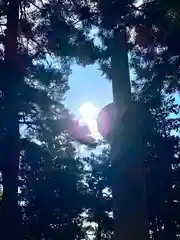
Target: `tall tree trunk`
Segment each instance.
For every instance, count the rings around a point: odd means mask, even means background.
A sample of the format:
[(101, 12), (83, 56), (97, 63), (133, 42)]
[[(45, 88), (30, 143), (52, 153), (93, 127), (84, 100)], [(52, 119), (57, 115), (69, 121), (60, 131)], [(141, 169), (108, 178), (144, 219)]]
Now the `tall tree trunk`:
[(7, 13), (7, 23), (6, 36), (5, 49), (4, 72), (4, 77), (2, 85), (3, 92), (4, 96), (3, 105), (3, 122), (4, 126), (3, 147), (2, 173), (3, 185), (3, 198), (1, 206), (1, 239), (6, 240), (10, 240), (15, 239), (20, 240), (20, 210), (18, 204), (18, 182), (19, 160), (19, 145), (20, 139), (18, 119), (18, 109), (19, 101), (18, 86), (21, 78), (18, 70), (17, 61), (17, 39), (18, 33), (19, 11), (19, 7), (22, 0), (14, 0), (9, 2)]
[(111, 143), (112, 155), (112, 163), (114, 178), (113, 187), (114, 209), (115, 227), (114, 229), (115, 233), (114, 240), (146, 240), (149, 238), (148, 233), (148, 220), (146, 204), (145, 183), (142, 171), (143, 167), (142, 144), (140, 115), (138, 118), (137, 107), (133, 107), (131, 93), (129, 72), (127, 42), (125, 26), (123, 29), (115, 31), (111, 47), (111, 52), (112, 56), (111, 60), (112, 82), (114, 102), (118, 110), (125, 113), (121, 119), (116, 119), (116, 125), (113, 134)]
[(96, 240), (101, 240), (102, 232), (102, 227), (101, 220), (100, 220), (96, 223), (98, 224), (96, 234)]

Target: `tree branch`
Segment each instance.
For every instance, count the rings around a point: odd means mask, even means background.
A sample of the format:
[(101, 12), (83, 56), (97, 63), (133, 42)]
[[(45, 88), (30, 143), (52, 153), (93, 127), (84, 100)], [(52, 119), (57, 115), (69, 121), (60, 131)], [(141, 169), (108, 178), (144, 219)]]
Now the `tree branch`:
[(133, 10), (145, 13), (147, 11), (143, 10), (143, 6), (144, 7), (148, 5), (156, 2), (157, 1), (153, 1), (151, 2), (147, 2), (142, 4), (138, 6), (136, 6), (132, 4), (130, 4), (130, 6)]
[(41, 10), (41, 7), (37, 6), (36, 4), (29, 0), (30, 3), (35, 7), (40, 10)]
[(145, 11), (141, 9), (140, 8), (135, 6), (136, 5), (131, 4), (130, 7), (131, 9), (137, 11), (145, 13)]
[(29, 121), (24, 121), (26, 120), (22, 121), (20, 119), (19, 124), (21, 124), (34, 125), (35, 125), (33, 122)]

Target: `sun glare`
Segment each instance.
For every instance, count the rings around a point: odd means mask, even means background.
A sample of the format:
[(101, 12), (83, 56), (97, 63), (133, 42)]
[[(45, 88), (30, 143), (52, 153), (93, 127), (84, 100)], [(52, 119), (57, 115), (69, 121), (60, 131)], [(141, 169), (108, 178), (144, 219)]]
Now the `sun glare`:
[(83, 119), (90, 119), (88, 118), (92, 119), (95, 119), (97, 115), (98, 111), (97, 107), (95, 107), (92, 103), (88, 102), (90, 103), (85, 103), (81, 105), (79, 110), (81, 115)]
[(88, 125), (89, 129), (91, 133), (91, 136), (95, 138), (99, 137), (99, 133), (97, 129), (97, 124), (96, 119), (99, 111), (97, 107), (90, 102), (89, 102), (82, 104), (79, 109), (79, 111), (81, 115), (82, 118), (81, 121)]

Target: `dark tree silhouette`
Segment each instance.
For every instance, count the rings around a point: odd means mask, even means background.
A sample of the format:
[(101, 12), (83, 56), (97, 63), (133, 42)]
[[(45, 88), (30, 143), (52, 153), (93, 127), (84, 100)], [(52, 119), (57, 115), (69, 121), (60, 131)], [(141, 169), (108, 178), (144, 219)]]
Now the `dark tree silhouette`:
[[(58, 1), (44, 3), (43, 1), (24, 1), (20, 0), (8, 1), (0, 1), (1, 11), (1, 59), (0, 64), (2, 81), (0, 85), (1, 93), (1, 117), (2, 121), (1, 148), (1, 165), (3, 189), (3, 199), (1, 204), (2, 230), (2, 239), (20, 238), (19, 224), (20, 220), (17, 198), (18, 186), (18, 178), (20, 151), (20, 126), (27, 126), (30, 139), (35, 138), (42, 127), (44, 130), (43, 135), (44, 141), (51, 132), (50, 127), (62, 119), (62, 115), (66, 117), (66, 121), (63, 119), (62, 129), (68, 129), (64, 122), (68, 123), (69, 115), (67, 111), (59, 101), (68, 88), (67, 79), (70, 72), (70, 62), (75, 61), (82, 62), (90, 58), (83, 54), (83, 50), (89, 53), (97, 51), (92, 46), (92, 42), (83, 34), (82, 29), (74, 26), (76, 15), (76, 6), (70, 3), (65, 3)], [(42, 142), (42, 135), (39, 135), (40, 140)], [(72, 18), (68, 19), (71, 14)]]
[[(132, 181), (133, 171), (129, 178), (125, 172), (133, 166), (140, 166), (133, 179), (142, 179), (146, 175), (150, 236), (153, 240), (170, 239), (179, 239), (179, 138), (172, 135), (172, 131), (177, 132), (179, 128), (179, 119), (170, 118), (172, 113), (177, 115), (179, 110), (171, 94), (179, 91), (179, 1), (148, 1), (137, 7), (133, 0), (113, 1), (79, 1), (5, 0), (0, 2), (0, 65), (1, 75), (0, 90), (1, 124), (0, 128), (1, 150), (0, 166), (2, 174), (3, 194), (1, 204), (1, 239), (45, 238), (56, 239), (62, 238), (71, 239), (83, 239), (87, 230), (86, 222), (95, 223), (97, 227), (93, 233), (98, 240), (111, 238), (115, 230), (115, 239), (123, 238), (131, 240), (137, 235), (139, 239), (147, 239), (147, 224), (143, 217), (141, 222), (138, 217), (147, 215), (139, 208), (142, 192)], [(113, 84), (114, 102), (119, 110), (126, 104), (127, 110), (125, 116), (116, 123), (117, 137), (112, 145), (111, 154), (120, 147), (122, 155), (118, 155), (118, 165), (109, 158), (109, 152), (103, 151), (101, 155), (83, 159), (76, 158), (73, 143), (74, 139), (91, 146), (95, 146), (86, 128), (76, 125), (67, 109), (61, 104), (64, 94), (68, 88), (68, 77), (70, 73), (70, 65), (75, 62), (84, 65), (94, 63), (97, 60), (103, 73)], [(98, 49), (88, 34), (93, 25), (97, 27), (101, 45)], [(114, 207), (111, 196), (108, 191), (113, 186), (117, 187), (114, 195), (117, 209), (114, 222), (110, 213)], [(130, 82), (129, 71), (128, 52), (131, 66), (136, 70), (136, 79)], [(127, 218), (128, 211), (132, 217)], [(131, 38), (134, 30), (135, 37)], [(134, 229), (139, 227), (138, 233)]]

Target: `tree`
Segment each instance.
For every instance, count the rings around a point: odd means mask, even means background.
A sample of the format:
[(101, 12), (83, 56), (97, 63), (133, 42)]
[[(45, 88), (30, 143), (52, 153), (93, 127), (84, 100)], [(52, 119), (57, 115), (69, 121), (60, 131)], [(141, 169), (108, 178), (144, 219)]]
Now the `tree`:
[[(129, 27), (129, 18), (133, 16), (135, 12), (134, 1), (112, 1), (111, 2), (101, 1), (96, 2), (95, 9), (96, 17), (94, 22), (99, 29), (99, 36), (102, 42), (103, 50), (99, 61), (103, 72), (112, 82), (114, 103), (119, 113), (124, 107), (128, 109), (123, 120), (119, 115), (114, 125), (113, 140), (111, 138), (111, 143), (113, 160), (112, 163), (114, 171), (113, 191), (114, 199), (115, 235), (115, 239), (132, 239), (136, 238), (141, 239), (148, 239), (148, 225), (146, 209), (144, 183), (144, 179), (134, 179), (131, 173), (142, 167), (143, 163), (141, 153), (142, 141), (140, 133), (141, 129), (138, 113), (140, 107), (132, 102), (132, 97), (129, 73), (128, 52), (129, 48), (127, 32), (127, 28)], [(134, 189), (133, 194), (134, 203), (130, 200), (132, 196), (132, 188)], [(134, 221), (138, 213), (139, 217), (139, 221)], [(133, 118), (134, 120), (133, 125), (131, 119)], [(136, 195), (136, 190), (140, 192)]]
[[(2, 235), (4, 239), (20, 238), (18, 235), (20, 232), (18, 224), (20, 219), (17, 201), (19, 161), (20, 151), (20, 126), (26, 125), (27, 127), (32, 129), (30, 138), (33, 138), (42, 127), (49, 133), (49, 124), (55, 123), (62, 119), (62, 116), (69, 120), (69, 114), (59, 102), (68, 87), (67, 82), (67, 77), (70, 71), (69, 66), (72, 60), (76, 58), (79, 62), (85, 59), (81, 50), (85, 48), (87, 52), (91, 52), (92, 48), (92, 44), (82, 32), (80, 28), (79, 29), (72, 25), (71, 21), (76, 21), (72, 17), (69, 21), (69, 15), (73, 13), (73, 6), (57, 1), (51, 3), (40, 1), (26, 1), (18, 0), (10, 1), (1, 1), (1, 41), (2, 45), (1, 50), (1, 63), (0, 63), (2, 80), (0, 85), (1, 93), (1, 116), (2, 120), (1, 151), (2, 160), (1, 167), (3, 183), (3, 198), (1, 215), (3, 219), (3, 230)], [(59, 69), (54, 65), (58, 63)], [(66, 130), (67, 126), (61, 125)], [(77, 15), (74, 9), (74, 17)], [(50, 58), (51, 64), (47, 59)], [(61, 34), (58, 30), (61, 29)], [(17, 233), (17, 238), (14, 234)]]
[[(179, 70), (178, 66), (179, 58), (179, 46), (177, 42), (179, 38), (179, 2), (175, 1), (171, 2), (167, 1), (154, 1), (143, 5), (141, 11), (144, 13), (137, 16), (137, 21), (140, 27), (136, 26), (136, 44), (132, 52), (132, 65), (135, 69), (137, 76), (137, 80), (134, 85), (136, 92), (142, 92), (141, 99), (146, 102), (151, 110), (159, 115), (159, 108), (164, 108), (163, 113), (159, 122), (163, 130), (161, 130), (161, 139), (158, 137), (155, 145), (156, 151), (161, 152), (163, 161), (159, 161), (159, 155), (153, 153), (155, 160), (153, 170), (148, 176), (148, 184), (151, 192), (149, 196), (150, 208), (150, 219), (151, 223), (152, 239), (178, 239), (179, 229), (178, 225), (179, 221), (178, 215), (179, 209), (179, 181), (177, 177), (179, 153), (179, 136), (172, 136), (172, 129), (177, 135), (179, 132), (179, 108), (178, 103), (174, 106), (173, 101), (174, 96), (179, 93)], [(159, 176), (164, 180), (165, 184), (159, 180)], [(162, 175), (163, 168), (164, 170)]]
[[(179, 124), (176, 119), (169, 119), (168, 115), (178, 110), (178, 106), (172, 97), (167, 99), (160, 108), (149, 109), (149, 113), (146, 117), (143, 127), (143, 141), (144, 147), (142, 148), (143, 154), (144, 169), (139, 169), (138, 175), (145, 175), (146, 177), (148, 212), (149, 229), (150, 233), (150, 239), (156, 240), (165, 239), (178, 239), (179, 227), (179, 180), (178, 176), (179, 154), (179, 137), (173, 136), (171, 133), (173, 129), (175, 131), (179, 128)], [(101, 227), (95, 229), (99, 230), (94, 232), (95, 239), (103, 239), (105, 233), (106, 235), (106, 239), (108, 239), (108, 233), (114, 233), (114, 229), (111, 228), (112, 220), (107, 218), (107, 213), (112, 211), (113, 208), (111, 192), (107, 192), (107, 188), (112, 188), (113, 172), (109, 150), (109, 149), (98, 156), (92, 156), (86, 160), (89, 164), (87, 175), (87, 182), (89, 185), (91, 207), (89, 212), (91, 221)], [(107, 197), (106, 193), (110, 193)]]
[(147, 194), (149, 214), (150, 229), (151, 235), (151, 239), (177, 239), (178, 236), (177, 231), (177, 224), (176, 226), (178, 220), (174, 211), (176, 207), (178, 212), (178, 206), (174, 202), (178, 195), (174, 194), (174, 190), (173, 187), (176, 181), (174, 178), (174, 167), (178, 163), (179, 141), (178, 137), (173, 136), (171, 133), (173, 129), (176, 130), (178, 125), (176, 119), (168, 119), (169, 114), (177, 110), (177, 104), (174, 104), (174, 99), (172, 98), (165, 102), (164, 101), (164, 105), (159, 108), (151, 109), (151, 113), (153, 117), (157, 121), (146, 122), (146, 128), (150, 128), (150, 131), (146, 131), (144, 138), (147, 144), (146, 155), (145, 163), (147, 171)]
[(62, 156), (64, 151), (56, 147), (56, 156), (55, 151), (51, 153), (35, 143), (30, 143), (26, 140), (23, 140), (25, 148), (22, 152), (20, 176), (21, 176), (21, 187), (20, 200), (25, 203), (22, 206), (23, 219), (22, 220), (23, 226), (22, 230), (25, 238), (30, 239), (33, 237), (36, 239), (46, 238), (55, 239), (63, 238), (72, 239), (82, 239), (83, 235), (81, 214), (83, 211), (83, 206), (82, 201), (83, 197), (82, 178), (82, 164), (78, 159), (74, 159), (71, 157)]
[(86, 197), (85, 201), (86, 205), (86, 213), (87, 217), (85, 219), (87, 227), (86, 226), (87, 232), (89, 229), (89, 234), (92, 234), (96, 240), (107, 239), (111, 239), (113, 232), (113, 221), (112, 212), (113, 208), (112, 201), (112, 169), (111, 162), (110, 153), (109, 149), (104, 149), (100, 154), (96, 156), (93, 153), (91, 156), (84, 159), (87, 170), (84, 170), (85, 181), (87, 185)]
[[(127, 52), (128, 46), (132, 57), (132, 66), (136, 66), (135, 67), (139, 82), (135, 80), (133, 87), (140, 92), (137, 99), (135, 97), (135, 101), (146, 103), (146, 112), (151, 111), (155, 111), (164, 104), (164, 91), (172, 93), (179, 89), (178, 85), (179, 83), (178, 77), (179, 71), (177, 67), (179, 63), (177, 37), (172, 36), (178, 36), (178, 8), (174, 9), (177, 3), (176, 0), (173, 4), (166, 1), (150, 1), (137, 7), (131, 3), (127, 4), (125, 8), (127, 12), (124, 11), (124, 15), (120, 18), (120, 14), (116, 16), (116, 12), (119, 11), (118, 2), (108, 3), (101, 2), (100, 1), (102, 12), (99, 9), (100, 15), (100, 32), (99, 36), (101, 37), (105, 51), (103, 60), (100, 60), (102, 70), (108, 78), (112, 80), (114, 88), (115, 101), (119, 100), (119, 106), (123, 107), (122, 103), (123, 99), (127, 105), (130, 94), (129, 89)], [(128, 40), (125, 36), (125, 32), (119, 33), (118, 18), (127, 28), (130, 35), (131, 30), (135, 30), (136, 34), (135, 43), (133, 40), (132, 44), (128, 44)], [(179, 120), (171, 120), (171, 123), (166, 124), (163, 134), (166, 134), (169, 128), (173, 127), (177, 128)], [(177, 146), (176, 140), (170, 139), (165, 140), (159, 136), (161, 143), (156, 145), (160, 147), (167, 146), (166, 142), (172, 141)], [(173, 232), (173, 236), (165, 230), (167, 239), (177, 235)], [(168, 169), (165, 175), (172, 171), (169, 163)], [(172, 151), (171, 153), (167, 161), (171, 161), (169, 158), (174, 159)], [(137, 121), (131, 132), (132, 134), (135, 128), (137, 128)], [(109, 18), (109, 12), (110, 8), (113, 16)], [(168, 26), (169, 34), (165, 30), (166, 25)], [(167, 184), (169, 189), (172, 187), (170, 182)], [(122, 122), (126, 127), (128, 121)], [(177, 108), (173, 110), (177, 115)], [(166, 122), (164, 117), (161, 122)], [(119, 88), (121, 83), (121, 95)], [(131, 145), (135, 148), (135, 142)], [(132, 155), (133, 159), (135, 159), (135, 155)], [(126, 143), (127, 146), (130, 137)], [(168, 227), (167, 221), (166, 223), (167, 230)], [(153, 17), (155, 13), (157, 17)], [(163, 164), (167, 166), (167, 162)], [(162, 169), (165, 166), (161, 165)], [(129, 231), (129, 224), (127, 224)], [(138, 115), (142, 118), (141, 114)], [(127, 155), (130, 159), (131, 157)]]
[[(9, 1), (1, 1), (0, 13), (1, 17), (0, 21), (2, 33), (1, 39), (2, 45), (0, 68), (1, 66), (2, 80), (0, 85), (1, 93), (1, 112), (2, 126), (1, 131), (2, 161), (1, 166), (4, 188), (2, 205), (3, 227), (2, 235), (4, 239), (20, 238), (15, 236), (16, 228), (18, 233), (20, 219), (17, 200), (20, 152), (22, 142), (19, 126), (27, 125), (28, 140), (37, 139), (53, 155), (60, 143), (61, 147), (69, 145), (69, 155), (73, 154), (72, 147), (67, 131), (71, 122), (68, 111), (60, 103), (63, 94), (67, 89), (67, 78), (70, 71), (70, 63), (74, 60), (82, 64), (91, 63), (98, 59), (102, 70), (113, 83), (115, 103), (119, 109), (125, 104), (128, 108), (127, 115), (116, 124), (118, 133), (116, 141), (112, 146), (112, 153), (120, 143), (122, 155), (118, 155), (117, 159), (123, 159), (121, 166), (113, 164), (116, 186), (121, 189), (122, 195), (117, 191), (117, 208), (123, 196), (131, 196), (132, 191), (126, 192), (128, 188), (127, 174), (119, 174), (119, 170), (125, 169), (125, 166), (129, 168), (137, 164), (136, 160), (140, 158), (139, 165), (143, 164), (144, 157), (138, 143), (142, 138), (138, 131), (138, 121), (144, 119), (143, 106), (138, 113), (131, 104), (133, 96), (130, 90), (130, 84), (128, 66), (128, 52), (132, 46), (129, 42), (129, 29), (140, 28), (145, 25), (147, 30), (148, 20), (155, 34), (158, 45), (150, 42), (152, 34), (148, 35), (148, 47), (140, 48), (137, 43), (132, 52), (136, 59), (133, 63), (136, 68), (142, 84), (141, 94), (134, 100), (147, 103), (147, 109), (145, 115), (149, 111), (157, 113), (157, 107), (162, 107), (162, 90), (177, 89), (178, 71), (173, 71), (178, 62), (178, 48), (174, 49), (175, 38), (170, 34), (168, 38), (158, 40), (158, 33), (163, 31), (163, 22), (167, 19), (172, 29), (178, 31), (173, 19), (179, 20), (171, 4), (167, 6), (160, 2), (161, 9), (153, 3), (144, 4), (140, 7), (136, 7), (133, 1), (94, 1), (90, 2), (62, 1), (45, 2), (41, 1), (25, 1), (19, 0)], [(138, 223), (135, 218), (140, 212), (134, 212), (134, 221), (130, 225), (129, 218), (123, 227), (126, 219), (121, 212), (117, 211), (116, 239), (123, 235), (123, 230), (126, 237), (130, 233), (129, 239), (135, 238), (134, 223)], [(87, 34), (93, 24), (99, 27), (99, 34), (103, 47), (100, 51), (93, 45), (93, 41), (87, 38)], [(162, 9), (167, 9), (165, 16), (160, 15), (160, 22), (152, 18), (152, 11), (157, 11), (157, 15), (162, 13)], [(142, 221), (138, 233), (142, 239), (147, 238), (147, 226), (144, 227), (144, 237), (141, 227), (147, 221)], [(132, 211), (136, 208), (131, 204), (126, 208), (127, 202), (123, 202), (121, 206), (123, 211)], [(101, 236), (102, 228), (99, 212), (95, 220), (99, 227), (98, 236)], [(164, 140), (158, 135), (163, 146), (168, 146), (169, 138)], [(176, 126), (173, 120), (163, 131), (164, 135), (171, 125)], [(124, 142), (121, 141), (120, 128), (124, 124), (123, 134)], [(162, 156), (161, 146), (156, 141), (157, 149)], [(174, 231), (167, 230), (167, 236), (174, 236)], [(153, 54), (153, 60), (149, 59), (152, 55), (148, 54), (148, 58), (145, 62), (146, 52)], [(139, 30), (141, 41), (146, 35)], [(55, 172), (53, 163), (50, 168), (50, 173)], [(43, 182), (47, 180), (47, 175), (43, 173)], [(169, 195), (165, 195), (164, 199), (159, 201), (164, 203)], [(48, 227), (50, 222), (46, 222), (42, 228)], [(32, 181), (36, 190), (36, 178)], [(120, 182), (127, 182), (127, 185), (116, 184)], [(145, 69), (141, 61), (142, 57), (144, 59)], [(132, 117), (138, 118), (132, 124)], [(159, 229), (154, 222), (153, 229)], [(61, 122), (61, 130), (56, 126)], [(167, 221), (163, 226), (166, 232)], [(98, 199), (98, 204), (102, 204), (100, 200), (101, 195)], [(53, 188), (49, 188), (49, 192), (53, 193)], [(166, 76), (163, 69), (167, 67)], [(168, 173), (172, 171), (168, 165)], [(164, 79), (168, 81), (168, 88)], [(135, 190), (134, 197), (138, 196)], [(142, 148), (146, 149), (144, 142)], [(147, 85), (150, 95), (146, 90)], [(158, 216), (157, 211), (153, 216)], [(166, 118), (158, 122), (162, 123)], [(172, 141), (172, 145), (178, 144)], [(141, 203), (137, 198), (137, 204)], [(131, 175), (128, 180), (132, 181)], [(146, 21), (142, 24), (144, 17)], [(101, 192), (98, 187), (96, 191)], [(39, 204), (37, 200), (34, 204)], [(145, 77), (142, 73), (146, 72)], [(37, 176), (41, 173), (36, 172)], [(164, 216), (163, 221), (167, 220)], [(163, 64), (160, 63), (163, 58)], [(74, 183), (73, 190), (76, 187)], [(58, 60), (59, 68), (56, 60)], [(79, 181), (75, 178), (75, 182)]]
[(133, 58), (133, 63), (132, 63), (136, 70), (138, 78), (145, 80), (139, 85), (143, 90), (145, 92), (152, 92), (158, 89), (160, 95), (162, 90), (169, 94), (179, 91), (179, 72), (178, 68), (179, 62), (179, 23), (180, 25), (179, 16), (179, 11), (180, 7), (178, 1), (171, 1), (173, 2), (165, 1), (151, 1), (144, 5), (140, 8), (143, 13), (138, 14), (136, 18), (137, 23), (135, 27), (136, 31), (135, 46), (132, 52)]

